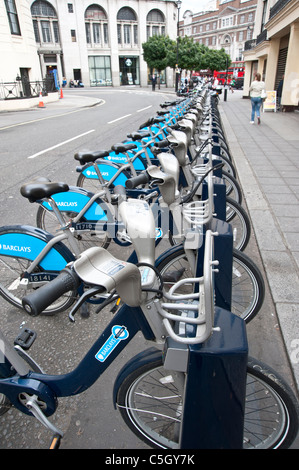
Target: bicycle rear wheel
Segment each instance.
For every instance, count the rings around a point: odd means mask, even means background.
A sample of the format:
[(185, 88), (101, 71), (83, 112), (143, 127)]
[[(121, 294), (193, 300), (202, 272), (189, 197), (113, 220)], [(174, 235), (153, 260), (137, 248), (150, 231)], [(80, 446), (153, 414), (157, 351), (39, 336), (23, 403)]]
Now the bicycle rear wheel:
[[(111, 239), (106, 231), (101, 231), (99, 230), (95, 231), (89, 230), (79, 232), (74, 235), (80, 247), (80, 251), (83, 251), (95, 245), (104, 248), (108, 248), (111, 241)], [(37, 227), (42, 229), (54, 235), (60, 228), (58, 221), (53, 212), (48, 210), (40, 205), (37, 210), (36, 221)], [(63, 211), (64, 218), (66, 220), (74, 218), (78, 214), (68, 211)], [(67, 244), (67, 239), (64, 243)], [(81, 220), (84, 222), (84, 219)]]
[(233, 234), (233, 244), (234, 248), (243, 251), (246, 247), (250, 239), (251, 233), (251, 227), (250, 220), (246, 212), (242, 206), (234, 200), (229, 197), (226, 197), (226, 221), (232, 226)]
[[(161, 358), (150, 363), (144, 364), (127, 376), (119, 388), (117, 399), (119, 410), (128, 427), (142, 440), (152, 447), (179, 449), (179, 437), (183, 407), (185, 375), (181, 373), (165, 370)], [(289, 448), (296, 436), (298, 428), (298, 405), (294, 395), (290, 388), (278, 374), (263, 363), (254, 359), (250, 358), (248, 362), (247, 374), (243, 446), (246, 449), (268, 449)]]

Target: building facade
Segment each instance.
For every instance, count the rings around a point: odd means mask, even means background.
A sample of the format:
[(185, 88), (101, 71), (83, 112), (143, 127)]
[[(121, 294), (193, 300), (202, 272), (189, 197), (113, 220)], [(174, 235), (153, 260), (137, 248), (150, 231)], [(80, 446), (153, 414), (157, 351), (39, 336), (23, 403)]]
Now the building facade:
[(212, 49), (219, 49), (223, 48), (230, 57), (232, 61), (238, 61), (243, 60), (244, 43), (252, 38), (256, 12), (257, 0), (224, 0), (216, 2), (214, 11), (206, 11), (193, 14), (190, 10), (185, 11), (183, 15), (183, 19), (180, 23), (180, 35), (192, 37), (195, 41), (205, 45)]
[[(89, 0), (37, 0), (33, 1), (21, 0), (6, 0), (0, 4), (0, 52), (2, 60), (0, 71), (0, 82), (13, 82), (17, 76), (26, 77), (30, 80), (39, 80), (51, 73), (57, 75), (60, 84), (64, 76), (68, 84), (72, 80), (82, 81), (86, 86), (125, 85), (144, 85), (148, 83), (149, 72), (143, 57), (142, 43), (155, 34), (164, 34), (175, 40), (177, 33), (177, 6), (175, 1), (165, 0), (129, 0), (125, 3), (121, 0), (100, 0), (94, 3)], [(166, 77), (169, 86), (173, 86), (173, 75), (169, 72)]]
[(250, 84), (255, 72), (260, 72), (268, 91), (274, 91), (278, 89), (278, 85), (284, 76), (281, 100), (281, 105), (283, 110), (288, 111), (298, 109), (299, 99), (299, 62), (298, 58), (299, 44), (299, 0), (258, 0), (256, 23), (255, 23), (253, 40), (246, 43), (244, 55), (245, 61), (244, 96), (248, 96), (248, 91)]

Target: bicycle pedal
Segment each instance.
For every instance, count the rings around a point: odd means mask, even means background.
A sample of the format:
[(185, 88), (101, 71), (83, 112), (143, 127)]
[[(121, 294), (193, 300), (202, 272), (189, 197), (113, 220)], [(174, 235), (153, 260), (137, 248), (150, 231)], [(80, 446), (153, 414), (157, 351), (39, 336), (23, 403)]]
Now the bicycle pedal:
[(52, 450), (59, 449), (60, 445), (61, 439), (62, 436), (58, 434), (54, 434), (49, 449)]
[(114, 314), (115, 313), (116, 313), (120, 305), (121, 300), (122, 299), (118, 298), (113, 306), (110, 310), (110, 312)]
[(31, 347), (35, 340), (37, 336), (36, 332), (28, 328), (24, 328), (17, 337), (14, 342), (14, 345), (19, 345), (22, 349), (27, 350)]

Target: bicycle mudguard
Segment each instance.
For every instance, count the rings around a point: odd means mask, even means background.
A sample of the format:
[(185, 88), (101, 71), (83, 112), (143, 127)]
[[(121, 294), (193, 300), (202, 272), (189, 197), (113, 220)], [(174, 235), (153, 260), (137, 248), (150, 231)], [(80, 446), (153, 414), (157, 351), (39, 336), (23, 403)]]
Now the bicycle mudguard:
[(120, 386), (126, 378), (128, 376), (133, 372), (145, 364), (151, 363), (160, 362), (162, 357), (162, 351), (153, 347), (145, 350), (135, 356), (125, 364), (121, 370), (118, 374), (115, 380), (113, 390), (113, 403), (115, 408), (117, 408), (117, 403), (116, 403), (118, 392)]
[[(54, 194), (52, 198), (56, 203), (60, 211), (64, 212), (68, 212), (79, 213), (86, 205), (89, 201), (94, 195), (94, 194), (82, 188), (70, 186), (68, 191)], [(98, 198), (93, 203), (89, 208), (84, 214), (83, 219), (86, 221), (108, 221), (110, 212), (109, 208), (105, 202)], [(47, 209), (47, 210), (52, 211), (50, 204), (46, 201), (42, 201), (41, 205)]]
[[(117, 153), (113, 151), (110, 151), (109, 156), (102, 158), (105, 160), (122, 165), (127, 164), (128, 162), (127, 156), (121, 153)], [(145, 159), (140, 156), (141, 157), (137, 157), (133, 162), (133, 165), (136, 171), (141, 171), (145, 169), (146, 167), (146, 163)], [(132, 143), (136, 144), (136, 141)], [(138, 147), (136, 150), (139, 151)], [(130, 142), (126, 142), (124, 143), (128, 143)], [(131, 157), (130, 153), (129, 154)]]
[[(21, 225), (7, 226), (0, 228), (0, 255), (11, 257), (15, 257), (17, 256), (32, 261), (36, 259), (37, 257), (54, 236), (47, 232), (34, 227)], [(39, 265), (46, 271), (51, 271), (58, 272), (62, 270), (66, 264), (74, 260), (74, 256), (71, 252), (62, 242), (58, 242), (52, 247), (44, 258), (40, 261)]]

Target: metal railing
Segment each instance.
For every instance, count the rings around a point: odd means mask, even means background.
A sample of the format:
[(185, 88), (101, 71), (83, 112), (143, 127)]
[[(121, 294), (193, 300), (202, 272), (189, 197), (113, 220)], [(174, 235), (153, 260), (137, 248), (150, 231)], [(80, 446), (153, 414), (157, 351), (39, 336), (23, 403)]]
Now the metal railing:
[(250, 50), (255, 48), (256, 44), (256, 39), (250, 39), (245, 42), (244, 49), (245, 51)]
[(25, 78), (16, 79), (14, 82), (0, 82), (0, 100), (17, 99), (21, 99), (37, 97), (40, 95), (40, 91), (44, 95), (48, 94), (47, 93), (56, 91), (56, 88), (54, 78), (50, 76), (40, 81), (30, 81)]
[(294, 0), (278, 0), (273, 6), (270, 10), (269, 21), (273, 17), (289, 3)]

